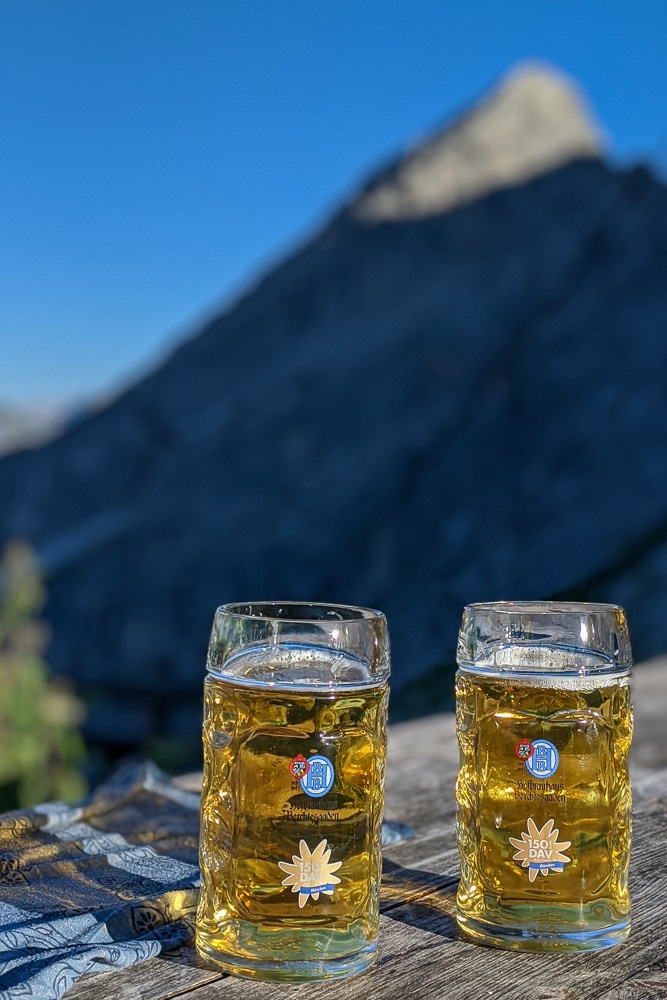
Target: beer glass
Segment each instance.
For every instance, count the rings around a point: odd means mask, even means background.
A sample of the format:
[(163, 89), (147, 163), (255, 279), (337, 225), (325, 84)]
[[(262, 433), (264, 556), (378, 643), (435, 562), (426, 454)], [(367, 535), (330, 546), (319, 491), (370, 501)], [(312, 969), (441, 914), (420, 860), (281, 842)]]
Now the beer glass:
[(216, 611), (208, 652), (203, 732), (204, 774), (200, 847), (202, 882), (196, 929), (197, 949), (203, 958), (230, 973), (265, 980), (302, 981), (344, 977), (363, 971), (373, 962), (377, 946), (388, 687), (390, 664), (386, 618), (376, 610), (324, 604), (256, 603), (223, 606)]
[(547, 602), (505, 602), (470, 605), (464, 609), (457, 650), (456, 719), (461, 761), (457, 787), (457, 834), (461, 873), (457, 902), (459, 927), (474, 941), (501, 947), (537, 951), (581, 951), (610, 947), (625, 939), (630, 929), (628, 870), (631, 836), (631, 793), (626, 762), (633, 730), (629, 683), (631, 650), (624, 610), (614, 605)]

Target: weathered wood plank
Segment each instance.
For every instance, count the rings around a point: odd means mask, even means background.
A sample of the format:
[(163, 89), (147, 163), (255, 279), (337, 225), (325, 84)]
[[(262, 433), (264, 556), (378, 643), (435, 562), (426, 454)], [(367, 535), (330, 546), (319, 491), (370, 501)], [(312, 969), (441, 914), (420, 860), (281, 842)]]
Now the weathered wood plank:
[(633, 698), (635, 709), (635, 728), (633, 746), (631, 754), (631, 764), (637, 777), (643, 772), (667, 767), (667, 743), (665, 739), (665, 719), (667, 715), (667, 657), (662, 657), (641, 665), (635, 669), (633, 676)]
[(186, 948), (177, 956), (161, 956), (120, 971), (104, 973), (91, 973), (82, 977), (66, 994), (68, 1000), (117, 1000), (165, 1000), (186, 995), (197, 987), (225, 978), (222, 974), (204, 965), (193, 948)]
[[(336, 984), (318, 985), (318, 996), (344, 998), (396, 996), (404, 989), (414, 990), (417, 983), (420, 997), (447, 995), (448, 1000), (464, 1000), (486, 996), (505, 997), (509, 1000), (576, 1000), (586, 998), (643, 1000), (658, 993), (662, 970), (655, 967), (647, 978), (646, 969), (651, 958), (655, 959), (656, 934), (660, 935), (662, 902), (667, 888), (667, 876), (663, 871), (658, 880), (636, 877), (636, 868), (650, 872), (659, 869), (663, 850), (659, 833), (664, 832), (667, 807), (664, 800), (646, 805), (637, 818), (638, 836), (642, 847), (633, 864), (633, 892), (636, 915), (631, 943), (612, 952), (586, 956), (536, 956), (481, 949), (458, 939), (454, 917), (455, 879), (429, 895), (432, 872), (411, 871), (405, 874), (412, 880), (414, 890), (425, 894), (409, 904), (390, 904), (384, 907), (380, 960), (372, 975)], [(184, 983), (181, 992), (155, 992), (155, 983), (149, 981), (149, 992), (104, 992), (102, 978), (97, 976), (97, 997), (113, 996), (150, 998), (188, 996), (194, 1000), (211, 1000), (222, 993), (233, 1000), (272, 995), (273, 987), (230, 979), (221, 984), (211, 980), (205, 984)], [(306, 987), (281, 987), (280, 997), (302, 996)], [(102, 977), (118, 989), (121, 974)]]
[[(667, 996), (667, 935), (664, 931), (664, 903), (667, 898), (667, 748), (663, 737), (667, 698), (667, 659), (638, 668), (634, 679), (636, 726), (631, 766), (635, 791), (635, 834), (631, 875), (633, 928), (629, 943), (611, 951), (579, 956), (536, 955), (481, 948), (459, 938), (455, 921), (456, 854), (454, 785), (459, 762), (453, 716), (443, 715), (394, 726), (390, 732), (387, 773), (386, 817), (414, 826), (418, 838), (387, 848), (383, 880), (380, 957), (371, 974), (338, 983), (317, 984), (318, 1000), (386, 1000), (406, 993), (436, 1000), (482, 1000), (487, 997), (521, 1000), (654, 1000)], [(280, 996), (281, 1000), (304, 998), (314, 987), (255, 983), (227, 977), (197, 966), (191, 952), (180, 959), (193, 965), (180, 966), (165, 956), (121, 972), (86, 977), (67, 994), (72, 1000), (173, 1000), (181, 996), (191, 1000), (250, 1000)], [(189, 788), (197, 782), (190, 775)]]
[[(664, 798), (643, 805), (636, 815), (637, 843), (632, 866), (633, 930), (629, 943), (611, 951), (585, 955), (537, 955), (482, 948), (459, 938), (455, 921), (455, 881), (408, 903), (385, 907), (382, 919), (380, 959), (372, 974), (338, 983), (318, 984), (318, 1000), (380, 1000), (409, 993), (436, 1000), (478, 1000), (488, 996), (516, 1000), (611, 1000), (622, 987), (627, 993), (618, 993), (619, 1000), (646, 1000), (666, 975), (655, 963), (664, 957), (666, 946), (662, 930), (664, 901), (667, 897), (667, 871), (664, 860), (667, 832), (667, 787)], [(253, 1000), (279, 994), (270, 986), (230, 978), (224, 982), (224, 996), (230, 1000)], [(221, 986), (204, 984), (190, 993), (191, 1000), (213, 1000), (220, 995)], [(280, 1000), (295, 1000), (305, 996), (305, 986), (280, 986)], [(427, 886), (432, 872), (419, 870), (408, 873), (414, 885)]]
[(633, 972), (627, 979), (601, 994), (597, 1000), (660, 1000), (667, 997), (667, 950), (662, 958)]

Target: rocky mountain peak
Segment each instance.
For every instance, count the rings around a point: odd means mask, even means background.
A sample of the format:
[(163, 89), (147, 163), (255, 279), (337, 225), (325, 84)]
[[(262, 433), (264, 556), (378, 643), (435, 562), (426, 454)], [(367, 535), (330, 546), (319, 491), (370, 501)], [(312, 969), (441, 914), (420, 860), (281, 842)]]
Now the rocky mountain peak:
[(518, 185), (573, 160), (599, 157), (602, 151), (601, 132), (576, 85), (561, 72), (541, 63), (531, 62), (520, 65), (507, 75), (478, 103), (376, 177), (351, 206), (352, 215), (366, 221), (413, 219), (435, 215), (470, 202), (496, 189)]
[(615, 171), (597, 157), (600, 141), (572, 85), (552, 72), (532, 65), (516, 73), (468, 114), (377, 178), (329, 227), (270, 272), (255, 287), (173, 353), (158, 370), (45, 446), (0, 459), (0, 540), (23, 536), (34, 544), (47, 580), (51, 666), (74, 679), (90, 707), (86, 735), (119, 755), (154, 736), (200, 748), (202, 678), (212, 614), (220, 603), (275, 597), (381, 607), (389, 618), (392, 640), (392, 704), (400, 708), (404, 689), (429, 671), (442, 687), (454, 652), (462, 605), (476, 601), (563, 596), (625, 605), (638, 659), (667, 651), (667, 282), (667, 189), (646, 170)]

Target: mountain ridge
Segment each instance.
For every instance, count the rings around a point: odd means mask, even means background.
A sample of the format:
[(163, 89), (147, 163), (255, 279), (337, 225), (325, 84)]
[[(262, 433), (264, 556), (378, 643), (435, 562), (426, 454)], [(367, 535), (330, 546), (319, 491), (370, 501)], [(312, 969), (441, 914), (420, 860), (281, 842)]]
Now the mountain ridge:
[[(454, 649), (460, 606), (472, 600), (547, 597), (596, 577), (622, 548), (667, 519), (662, 487), (667, 471), (667, 411), (661, 382), (667, 362), (667, 291), (660, 261), (667, 258), (667, 190), (644, 171), (613, 171), (596, 157), (583, 157), (519, 184), (505, 185), (454, 209), (416, 218), (373, 220), (342, 211), (320, 235), (280, 264), (231, 308), (178, 348), (158, 370), (46, 448), (0, 460), (0, 537), (21, 534), (33, 539), (49, 573), (53, 666), (76, 677), (94, 707), (91, 729), (102, 742), (147, 732), (194, 735), (198, 727), (205, 647), (214, 608), (225, 601), (282, 598), (367, 604), (387, 611), (392, 633), (395, 693)], [(667, 624), (638, 630), (642, 656), (667, 649)], [(627, 608), (641, 621), (641, 605)]]

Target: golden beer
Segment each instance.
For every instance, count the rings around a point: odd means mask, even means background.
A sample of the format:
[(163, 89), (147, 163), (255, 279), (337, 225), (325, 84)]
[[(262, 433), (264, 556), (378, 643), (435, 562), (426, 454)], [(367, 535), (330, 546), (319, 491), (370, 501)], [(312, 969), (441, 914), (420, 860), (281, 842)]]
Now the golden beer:
[(602, 676), (518, 672), (489, 674), (460, 669), (457, 675), (457, 727), (461, 760), (457, 789), (458, 816), (457, 829), (461, 876), (457, 901), (459, 925), (471, 938), (501, 946), (539, 950), (583, 950), (616, 944), (629, 933), (628, 871), (631, 839), (631, 794), (627, 762), (632, 733), (632, 713), (628, 673)]
[[(203, 732), (204, 776), (200, 846), (202, 885), (197, 922), (197, 948), (203, 957), (229, 971), (252, 977), (290, 980), (328, 978), (357, 972), (372, 962), (378, 933), (382, 819), (388, 683), (345, 683), (329, 688), (285, 683), (285, 651), (280, 649), (260, 656), (261, 674), (279, 676), (277, 684), (254, 681), (253, 653), (245, 657), (236, 677), (207, 676)], [(346, 662), (341, 654), (322, 656), (321, 673)], [(293, 660), (308, 652), (290, 650)]]

